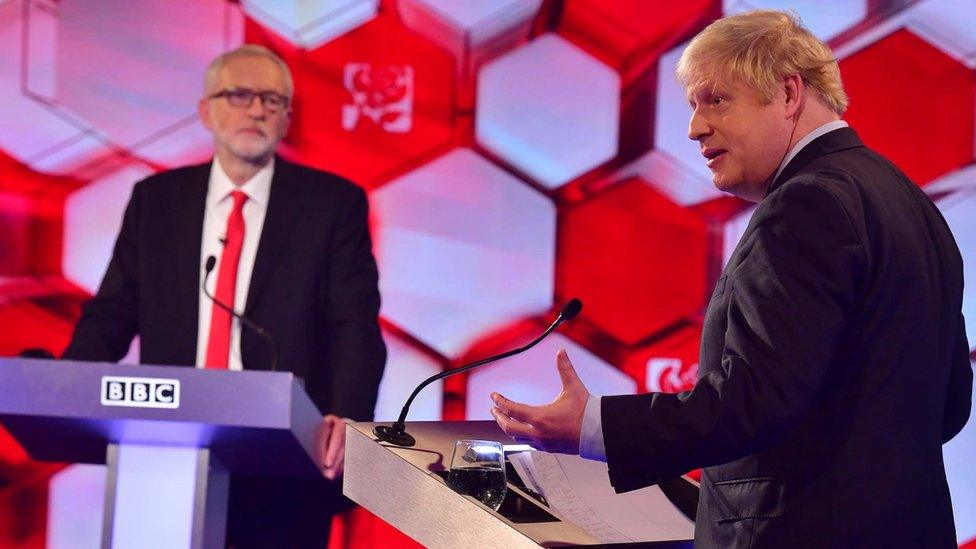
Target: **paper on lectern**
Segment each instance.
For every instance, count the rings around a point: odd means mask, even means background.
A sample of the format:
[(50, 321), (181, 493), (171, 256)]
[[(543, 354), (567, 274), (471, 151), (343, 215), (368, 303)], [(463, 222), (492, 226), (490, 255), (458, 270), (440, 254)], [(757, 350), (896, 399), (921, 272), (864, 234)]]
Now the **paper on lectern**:
[(557, 513), (604, 543), (613, 543), (691, 539), (694, 535), (694, 524), (677, 509), (656, 485), (623, 494), (616, 494), (609, 482), (607, 465), (602, 462), (583, 459), (578, 456), (532, 451), (510, 455), (510, 462), (528, 487), (542, 494)]

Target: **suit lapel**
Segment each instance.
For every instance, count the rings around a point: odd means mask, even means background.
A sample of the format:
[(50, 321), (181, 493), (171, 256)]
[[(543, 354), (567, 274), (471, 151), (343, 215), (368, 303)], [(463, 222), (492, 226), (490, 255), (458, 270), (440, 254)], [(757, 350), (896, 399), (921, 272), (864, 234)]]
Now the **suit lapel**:
[(271, 276), (292, 233), (303, 206), (301, 187), (296, 180), (294, 166), (276, 156), (275, 165), (264, 223), (250, 280), (244, 315), (250, 315), (261, 293)]
[(803, 168), (819, 157), (835, 152), (852, 148), (864, 146), (854, 130), (849, 127), (844, 127), (825, 134), (815, 139), (798, 152), (796, 156), (790, 161), (773, 183), (769, 187), (766, 193), (768, 195), (799, 172)]
[(210, 170), (210, 163), (193, 167), (187, 179), (178, 183), (182, 188), (176, 194), (176, 203), (172, 205), (174, 213), (173, 244), (176, 255), (174, 281), (175, 287), (176, 309), (180, 318), (185, 319), (186, 326), (192, 327), (193, 337), (187, 339), (193, 343), (181, 351), (187, 364), (196, 363), (196, 330), (199, 320), (199, 285), (201, 270), (200, 256), (205, 206)]

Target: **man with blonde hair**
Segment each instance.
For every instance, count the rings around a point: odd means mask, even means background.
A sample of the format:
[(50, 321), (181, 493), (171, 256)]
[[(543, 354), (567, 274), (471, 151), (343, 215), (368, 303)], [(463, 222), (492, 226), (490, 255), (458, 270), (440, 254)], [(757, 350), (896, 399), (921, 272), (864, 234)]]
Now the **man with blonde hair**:
[[(199, 120), (214, 135), (215, 153), (212, 162), (159, 173), (135, 184), (110, 263), (96, 296), (85, 307), (63, 358), (78, 360), (115, 361), (123, 357), (135, 335), (140, 336), (140, 362), (148, 364), (180, 365), (232, 370), (278, 368), (303, 377), (306, 390), (323, 415), (318, 456), (324, 479), (298, 479), (231, 476), (227, 539), (233, 547), (326, 547), (331, 515), (341, 500), (339, 481), (343, 465), (345, 420), (371, 420), (386, 354), (378, 325), (377, 269), (371, 250), (365, 192), (348, 180), (286, 161), (274, 154), (289, 125), (294, 86), (287, 64), (263, 46), (246, 45), (218, 56), (205, 72), (205, 92), (198, 105)], [(272, 336), (277, 345), (232, 317), (224, 307), (231, 307)]]
[(492, 413), (505, 432), (543, 448), (607, 461), (612, 485), (621, 492), (650, 485), (703, 466), (695, 539), (699, 547), (956, 547), (953, 518), (940, 447), (962, 429), (969, 416), (973, 376), (961, 310), (962, 268), (960, 254), (944, 220), (930, 200), (894, 165), (865, 146), (841, 118), (847, 104), (837, 64), (828, 47), (806, 30), (794, 15), (772, 11), (755, 11), (718, 20), (694, 38), (682, 55), (677, 72), (692, 108), (688, 137), (698, 142), (717, 188), (760, 204), (718, 282), (705, 315), (696, 388), (685, 393), (593, 397), (581, 383), (564, 351), (556, 359), (564, 387), (553, 403), (540, 407), (521, 405), (494, 393)]

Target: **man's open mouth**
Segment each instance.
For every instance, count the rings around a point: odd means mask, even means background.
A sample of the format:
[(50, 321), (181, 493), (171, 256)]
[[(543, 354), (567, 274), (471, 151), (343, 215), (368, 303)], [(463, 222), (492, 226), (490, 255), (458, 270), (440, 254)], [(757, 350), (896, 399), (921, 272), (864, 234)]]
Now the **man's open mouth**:
[(706, 159), (706, 164), (710, 166), (727, 151), (723, 149), (713, 148), (707, 148), (702, 150), (702, 154)]

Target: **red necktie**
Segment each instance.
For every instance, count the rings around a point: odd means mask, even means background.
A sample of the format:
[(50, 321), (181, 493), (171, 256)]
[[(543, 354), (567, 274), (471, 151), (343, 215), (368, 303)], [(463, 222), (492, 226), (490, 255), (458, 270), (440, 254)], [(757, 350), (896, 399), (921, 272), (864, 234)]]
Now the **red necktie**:
[[(223, 249), (220, 259), (215, 296), (216, 300), (232, 308), (234, 307), (237, 274), (245, 230), (243, 214), (243, 206), (248, 197), (242, 191), (233, 191), (231, 195), (233, 199), (233, 208), (228, 218)], [(205, 368), (228, 369), (228, 364), (232, 318), (229, 313), (213, 303), (205, 364)]]

